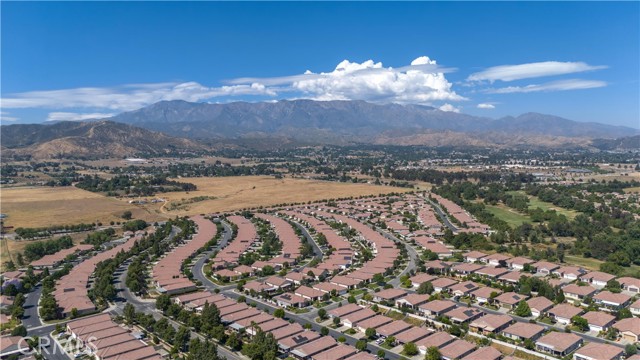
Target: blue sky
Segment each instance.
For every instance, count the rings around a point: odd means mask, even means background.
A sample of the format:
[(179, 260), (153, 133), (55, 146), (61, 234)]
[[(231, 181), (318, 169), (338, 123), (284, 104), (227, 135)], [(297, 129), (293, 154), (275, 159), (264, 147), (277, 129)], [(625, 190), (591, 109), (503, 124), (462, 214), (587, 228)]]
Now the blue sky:
[(517, 2), (304, 3), (122, 2), (1, 2), (2, 58), (1, 71), (2, 123), (27, 123), (51, 120), (77, 120), (135, 109), (165, 99), (217, 102), (309, 98), (321, 100), (338, 99), (360, 99), (368, 101), (429, 104), (447, 111), (456, 111), (495, 118), (534, 111), (562, 116), (570, 119), (640, 127), (640, 2)]

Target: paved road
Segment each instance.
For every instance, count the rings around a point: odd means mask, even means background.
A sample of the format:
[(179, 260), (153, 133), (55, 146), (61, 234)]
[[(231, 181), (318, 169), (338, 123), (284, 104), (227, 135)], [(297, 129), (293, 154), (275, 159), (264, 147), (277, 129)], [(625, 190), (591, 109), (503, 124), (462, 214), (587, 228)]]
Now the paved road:
[(432, 201), (427, 198), (425, 199), (431, 204), (442, 221), (452, 232), (454, 232), (458, 231), (458, 228), (451, 223), (448, 217), (440, 207), (439, 205)]
[[(116, 302), (116, 307), (110, 312), (122, 316), (125, 303), (131, 303), (137, 311), (152, 315), (157, 320), (164, 318), (177, 330), (183, 325), (164, 315), (155, 309), (155, 301), (151, 300), (143, 300), (134, 295), (125, 284), (126, 276), (131, 261), (130, 259), (125, 262), (122, 265), (115, 273), (116, 278), (114, 284), (119, 294), (120, 301)], [(239, 355), (221, 346), (218, 346), (218, 354), (232, 360), (239, 360), (243, 358)], [(226, 231), (221, 241), (218, 246), (225, 246), (231, 235), (231, 229), (227, 224), (223, 223)], [(198, 338), (203, 341), (207, 339), (202, 334), (191, 331), (191, 338)], [(170, 241), (176, 235), (179, 229), (174, 228), (166, 241)], [(203, 255), (202, 259), (208, 258)], [(200, 270), (197, 274), (201, 274)]]
[[(124, 284), (128, 267), (131, 262), (126, 262), (121, 268), (116, 271), (117, 280), (114, 285), (119, 292), (120, 296), (123, 300), (117, 303), (115, 308), (111, 312), (116, 315), (123, 315), (124, 306), (127, 302), (133, 305), (137, 312), (142, 312), (146, 314), (150, 314), (157, 320), (164, 318), (177, 330), (183, 325), (164, 315), (155, 309), (155, 302), (142, 300), (135, 296), (131, 292)], [(237, 354), (232, 352), (222, 346), (218, 346), (218, 353), (230, 360), (239, 360), (242, 358)], [(191, 334), (191, 338), (198, 338), (203, 341), (207, 339), (200, 334), (192, 331)]]
[(225, 222), (221, 222), (224, 228), (224, 232), (218, 244), (212, 249), (208, 251), (204, 252), (200, 254), (198, 259), (192, 267), (192, 273), (194, 278), (199, 281), (204, 286), (206, 290), (213, 291), (217, 288), (235, 288), (236, 285), (233, 285), (225, 287), (220, 287), (209, 280), (204, 274), (203, 270), (205, 265), (207, 261), (215, 250), (219, 250), (225, 247), (231, 239), (233, 234), (230, 225)]
[[(286, 313), (285, 320), (290, 320), (303, 326), (306, 324), (311, 324), (311, 329), (319, 333), (323, 326), (315, 322), (314, 319), (309, 318), (308, 314), (295, 314), (287, 311)], [(256, 303), (256, 308), (273, 314), (274, 310), (280, 308), (277, 306), (251, 297), (247, 297), (247, 303)], [(403, 357), (398, 354), (391, 352), (372, 343), (368, 343), (367, 350), (375, 356), (379, 350), (384, 350), (386, 353), (385, 359), (398, 360)], [(328, 328), (329, 332), (329, 335), (336, 339), (342, 336), (345, 337), (347, 344), (354, 346), (358, 340), (357, 338), (351, 336), (330, 328)], [(237, 299), (241, 294), (231, 290), (223, 292), (226, 297)], [(327, 306), (325, 309), (329, 309)]]
[(401, 273), (396, 277), (392, 279), (392, 280), (388, 282), (396, 288), (400, 286), (400, 280), (399, 278), (407, 274), (412, 270), (416, 269), (417, 266), (416, 261), (419, 257), (419, 255), (415, 249), (410, 245), (405, 242), (400, 240), (389, 232), (385, 231), (380, 231), (380, 233), (388, 239), (397, 242), (401, 243), (406, 245), (407, 252), (409, 257), (409, 263)]
[(51, 332), (55, 330), (55, 325), (47, 325), (36, 328), (29, 331), (29, 336), (33, 337), (37, 335), (40, 339), (40, 349), (41, 353), (45, 359), (52, 360), (66, 360), (71, 359), (66, 353), (54, 340), (50, 335)]
[(23, 325), (28, 329), (40, 326), (42, 325), (38, 312), (38, 303), (42, 293), (42, 286), (39, 282), (31, 292), (27, 294), (23, 308), (24, 308), (24, 315), (22, 319)]
[(301, 224), (297, 222), (290, 220), (302, 233), (303, 235), (312, 246), (315, 257), (321, 260), (322, 260), (324, 255), (318, 244), (316, 243), (315, 239), (311, 236), (306, 228)]

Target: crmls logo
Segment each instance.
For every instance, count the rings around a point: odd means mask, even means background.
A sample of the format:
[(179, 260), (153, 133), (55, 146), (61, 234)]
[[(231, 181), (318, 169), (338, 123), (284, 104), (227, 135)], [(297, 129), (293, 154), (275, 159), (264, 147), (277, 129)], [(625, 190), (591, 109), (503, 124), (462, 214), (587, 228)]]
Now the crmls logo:
[(39, 353), (44, 355), (65, 354), (70, 354), (72, 355), (80, 353), (95, 354), (98, 349), (94, 343), (97, 339), (94, 337), (89, 337), (86, 342), (76, 339), (69, 338), (59, 346), (49, 337), (40, 337), (36, 338), (30, 337), (22, 337), (18, 343), (18, 346), (22, 355), (33, 355)]

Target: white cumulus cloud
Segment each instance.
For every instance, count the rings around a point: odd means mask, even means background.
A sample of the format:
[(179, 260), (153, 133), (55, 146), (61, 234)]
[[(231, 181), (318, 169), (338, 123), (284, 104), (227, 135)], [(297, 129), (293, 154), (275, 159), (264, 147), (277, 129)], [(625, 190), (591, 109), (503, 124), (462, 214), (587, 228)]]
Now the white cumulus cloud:
[(498, 80), (503, 81), (510, 81), (531, 78), (560, 75), (597, 70), (608, 68), (605, 66), (594, 66), (581, 62), (569, 62), (548, 61), (544, 62), (539, 62), (514, 65), (504, 65), (491, 67), (479, 72), (471, 74), (467, 79), (469, 81), (486, 81), (493, 82)]
[(523, 86), (514, 86), (485, 90), (486, 93), (502, 94), (513, 93), (547, 92), (587, 89), (603, 87), (607, 86), (607, 82), (595, 80), (569, 79), (539, 84), (534, 84)]
[[(435, 61), (426, 56), (422, 56), (415, 59), (408, 65), (395, 68), (391, 67), (384, 67), (382, 63), (368, 60), (361, 63), (345, 60), (339, 63), (332, 71), (316, 73), (309, 70), (301, 74), (280, 77), (264, 78), (251, 78), (247, 77), (230, 80), (217, 87), (209, 87), (196, 82), (169, 82), (145, 84), (128, 84), (112, 87), (86, 87), (66, 89), (35, 91), (10, 94), (1, 99), (3, 108), (12, 109), (38, 108), (51, 110), (50, 119), (57, 119), (62, 116), (70, 116), (77, 120), (85, 113), (109, 113), (115, 111), (131, 111), (164, 100), (183, 100), (193, 102), (207, 102), (237, 97), (260, 96), (264, 100), (272, 99), (278, 96), (290, 99), (303, 98), (319, 100), (361, 100), (384, 103), (407, 103), (426, 104), (467, 100), (452, 89), (452, 84), (446, 79), (445, 74), (456, 70), (439, 66)], [(74, 112), (53, 112), (53, 110), (69, 110)]]
[(434, 101), (458, 101), (466, 99), (452, 91), (452, 84), (446, 79), (444, 74), (455, 70), (448, 68), (443, 68), (437, 65), (436, 61), (423, 56), (412, 61), (410, 65), (397, 68), (389, 67), (384, 67), (382, 63), (368, 60), (361, 63), (344, 60), (337, 65), (333, 71), (316, 73), (309, 70), (299, 75), (269, 78), (241, 78), (227, 81), (231, 84), (241, 84), (251, 82), (258, 82), (262, 84), (284, 86), (278, 91), (299, 92), (305, 97), (320, 100), (363, 100), (377, 102), (416, 103), (428, 103)]
[(439, 110), (447, 112), (451, 112), (458, 113), (462, 110), (461, 109), (452, 105), (448, 103), (445, 103), (445, 104), (439, 107)]
[(477, 108), (482, 109), (495, 109), (495, 105), (494, 105), (490, 103), (481, 103), (477, 105)]
[(111, 117), (117, 114), (113, 113), (84, 113), (62, 112), (52, 112), (48, 114), (46, 121), (80, 121), (92, 119), (101, 119)]

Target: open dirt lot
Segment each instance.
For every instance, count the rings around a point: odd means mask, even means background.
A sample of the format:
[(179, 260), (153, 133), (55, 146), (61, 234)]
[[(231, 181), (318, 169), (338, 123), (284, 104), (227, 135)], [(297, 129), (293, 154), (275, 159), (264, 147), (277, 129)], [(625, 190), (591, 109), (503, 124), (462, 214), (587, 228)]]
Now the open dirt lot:
[(127, 202), (105, 197), (101, 195), (72, 187), (61, 187), (57, 188), (45, 187), (22, 187), (20, 188), (4, 188), (0, 190), (0, 199), (1, 211), (8, 216), (5, 222), (5, 226), (24, 227), (44, 227), (54, 225), (100, 222), (105, 223), (112, 221), (122, 221), (120, 215), (127, 210), (132, 211), (134, 217), (149, 220), (156, 220), (144, 210), (129, 204)]
[(250, 207), (267, 206), (284, 203), (292, 203), (344, 197), (408, 191), (409, 189), (363, 184), (357, 184), (285, 178), (281, 179), (265, 176), (243, 176), (239, 177), (199, 178), (183, 178), (178, 180), (196, 184), (199, 190), (190, 192), (175, 192), (156, 195), (166, 199), (170, 202), (202, 196), (210, 196), (216, 198), (187, 204), (185, 208), (168, 211), (168, 203), (164, 207), (156, 206), (150, 207), (150, 209), (172, 216), (237, 210)]

